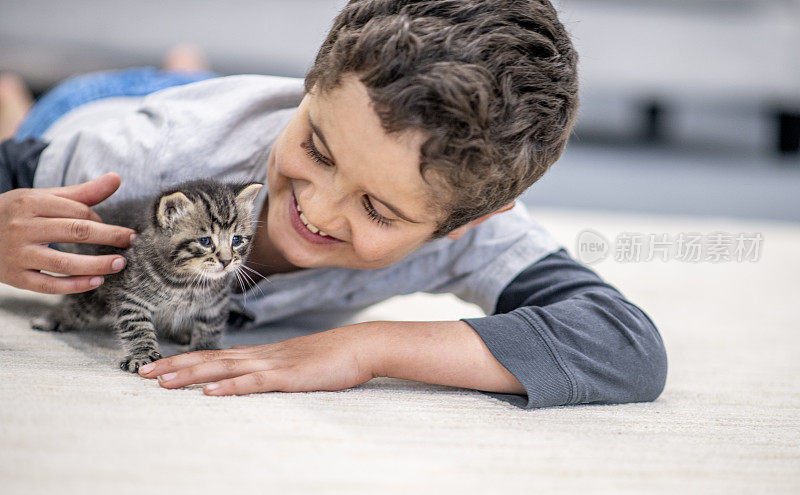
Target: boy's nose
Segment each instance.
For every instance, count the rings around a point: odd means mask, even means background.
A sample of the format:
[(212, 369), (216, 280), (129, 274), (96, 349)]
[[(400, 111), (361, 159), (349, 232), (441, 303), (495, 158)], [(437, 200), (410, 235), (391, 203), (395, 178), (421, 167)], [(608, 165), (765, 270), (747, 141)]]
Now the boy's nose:
[(342, 232), (344, 224), (344, 220), (341, 212), (344, 198), (341, 198), (334, 194), (315, 194), (313, 198), (309, 198), (303, 212), (310, 223), (327, 234), (339, 238)]
[(341, 229), (342, 224), (341, 217), (335, 212), (330, 211), (328, 212), (324, 209), (320, 209), (321, 214), (315, 214), (313, 213), (305, 215), (308, 221), (321, 231), (338, 239), (341, 234), (342, 228)]

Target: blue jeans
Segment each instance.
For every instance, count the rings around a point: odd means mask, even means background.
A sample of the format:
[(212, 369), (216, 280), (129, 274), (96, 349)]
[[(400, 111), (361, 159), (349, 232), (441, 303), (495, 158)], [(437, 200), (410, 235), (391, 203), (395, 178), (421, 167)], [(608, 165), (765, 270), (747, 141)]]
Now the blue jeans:
[(162, 71), (152, 67), (142, 67), (123, 70), (98, 72), (71, 77), (58, 85), (39, 99), (28, 114), (19, 128), (15, 137), (18, 141), (32, 136), (40, 139), (44, 132), (57, 120), (67, 112), (85, 103), (109, 97), (144, 96), (159, 90), (216, 77), (214, 73), (206, 71), (189, 73), (185, 72)]

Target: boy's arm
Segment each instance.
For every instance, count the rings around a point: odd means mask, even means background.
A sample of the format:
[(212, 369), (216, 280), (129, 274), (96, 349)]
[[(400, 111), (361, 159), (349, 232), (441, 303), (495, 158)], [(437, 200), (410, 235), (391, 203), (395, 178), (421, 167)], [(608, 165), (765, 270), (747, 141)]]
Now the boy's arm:
[(209, 395), (237, 395), (275, 391), (293, 392), (348, 389), (379, 375), (479, 390), (524, 408), (586, 403), (617, 403), (655, 400), (663, 389), (667, 370), (666, 354), (659, 334), (649, 317), (591, 270), (576, 262), (563, 249), (544, 257), (524, 270), (500, 293), (494, 316), (446, 322), (365, 322), (264, 345), (239, 347), (220, 351), (198, 351), (165, 358), (140, 369), (140, 375), (150, 378), (160, 377), (161, 387), (178, 388), (197, 383), (208, 383), (203, 392)]
[(617, 403), (655, 400), (663, 390), (667, 371), (667, 360), (664, 345), (656, 328), (646, 314), (595, 273), (573, 259), (562, 249), (533, 264), (519, 275), (500, 295), (495, 315), (457, 322), (405, 323), (385, 323), (374, 328), (383, 344), (382, 361), (377, 365), (378, 375), (484, 390), (492, 396), (526, 408), (585, 403)]

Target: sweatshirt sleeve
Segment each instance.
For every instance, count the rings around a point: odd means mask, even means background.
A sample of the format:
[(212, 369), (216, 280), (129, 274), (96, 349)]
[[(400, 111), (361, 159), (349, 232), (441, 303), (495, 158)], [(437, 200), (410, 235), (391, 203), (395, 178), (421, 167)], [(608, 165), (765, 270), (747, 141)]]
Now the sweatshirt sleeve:
[(615, 288), (601, 279), (595, 272), (576, 261), (562, 248), (531, 265), (521, 273), (503, 290), (498, 299), (495, 314), (482, 318), (464, 319), (480, 336), (497, 360), (515, 376), (526, 390), (528, 396), (482, 392), (523, 408), (533, 408), (577, 404), (599, 403), (603, 404), (653, 401), (662, 393), (667, 375), (667, 356), (660, 334), (651, 319), (637, 306), (629, 301)]
[(46, 142), (33, 138), (29, 138), (21, 141), (10, 139), (5, 140), (0, 143), (0, 194), (18, 188), (29, 188), (33, 187), (34, 174), (41, 154), (47, 146)]

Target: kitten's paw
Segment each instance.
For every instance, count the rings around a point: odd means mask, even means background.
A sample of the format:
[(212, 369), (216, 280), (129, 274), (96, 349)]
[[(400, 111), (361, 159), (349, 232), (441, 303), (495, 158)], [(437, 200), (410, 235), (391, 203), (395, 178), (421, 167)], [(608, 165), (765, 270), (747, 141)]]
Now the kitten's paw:
[(137, 373), (139, 368), (151, 362), (158, 360), (162, 358), (161, 354), (158, 351), (154, 350), (146, 354), (132, 356), (128, 356), (119, 363), (121, 370)]
[(66, 326), (62, 325), (61, 322), (55, 319), (47, 317), (37, 317), (31, 320), (31, 327), (36, 330), (40, 331), (53, 332), (63, 332), (67, 330)]

